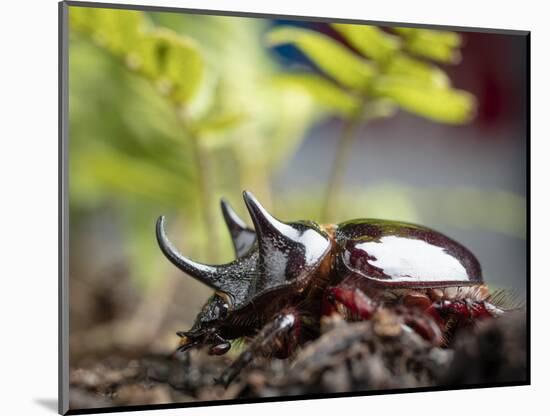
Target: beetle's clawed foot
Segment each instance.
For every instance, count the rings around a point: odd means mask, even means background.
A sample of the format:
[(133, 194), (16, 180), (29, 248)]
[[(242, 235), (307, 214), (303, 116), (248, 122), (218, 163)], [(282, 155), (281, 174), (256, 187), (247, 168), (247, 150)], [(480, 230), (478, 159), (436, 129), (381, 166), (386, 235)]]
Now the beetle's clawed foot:
[(214, 380), (215, 384), (224, 386), (226, 388), (236, 379), (244, 368), (251, 362), (253, 358), (253, 354), (251, 350), (246, 350), (229, 366), (225, 368), (225, 369), (220, 376)]
[(227, 340), (219, 335), (214, 328), (207, 331), (202, 330), (180, 331), (176, 332), (180, 339), (179, 345), (174, 354), (182, 353), (194, 347), (199, 347), (208, 346), (208, 354), (213, 355), (224, 355), (231, 347), (231, 343)]
[(225, 369), (219, 377), (215, 378), (214, 379), (214, 384), (217, 385), (223, 386), (224, 388), (228, 388), (231, 383), (236, 379), (240, 372), (240, 369), (235, 368), (234, 364)]

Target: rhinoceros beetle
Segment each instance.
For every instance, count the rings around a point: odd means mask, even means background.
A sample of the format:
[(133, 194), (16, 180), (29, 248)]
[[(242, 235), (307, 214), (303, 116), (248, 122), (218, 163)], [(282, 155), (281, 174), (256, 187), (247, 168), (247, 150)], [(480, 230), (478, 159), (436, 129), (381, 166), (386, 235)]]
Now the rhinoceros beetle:
[(237, 215), (225, 200), (220, 203), (233, 243), (237, 259), (224, 265), (207, 265), (196, 262), (181, 255), (167, 238), (164, 217), (158, 218), (156, 230), (158, 242), (163, 253), (180, 270), (212, 288), (215, 292), (203, 307), (190, 330), (177, 333), (181, 338), (177, 352), (182, 352), (194, 347), (208, 347), (210, 354), (222, 355), (231, 348), (230, 340), (245, 337), (252, 339), (245, 350), (222, 375), (219, 381), (227, 386), (257, 355), (271, 355), (280, 358), (289, 357), (297, 347), (319, 335), (321, 317), (336, 314), (347, 320), (369, 320), (379, 308), (392, 308), (400, 317), (402, 324), (438, 347), (450, 340), (452, 329), (473, 323), (478, 319), (495, 317), (504, 311), (495, 305), (483, 280), (479, 262), (467, 248), (442, 234), (426, 227), (409, 223), (374, 219), (358, 219), (334, 225), (320, 225), (311, 221), (282, 222), (270, 215), (250, 192), (244, 191), (243, 197), (254, 226), (252, 231)]

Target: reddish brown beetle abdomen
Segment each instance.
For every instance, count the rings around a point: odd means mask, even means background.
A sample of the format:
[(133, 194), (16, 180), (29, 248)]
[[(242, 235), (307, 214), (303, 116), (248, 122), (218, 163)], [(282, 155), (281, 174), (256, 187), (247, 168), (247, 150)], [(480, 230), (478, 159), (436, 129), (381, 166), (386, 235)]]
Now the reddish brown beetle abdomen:
[(338, 225), (335, 236), (337, 246), (337, 272), (341, 275), (354, 275), (358, 278), (365, 279), (375, 287), (416, 288), (428, 288), (457, 286), (478, 285), (483, 283), (480, 264), (474, 255), (464, 246), (440, 233), (425, 227), (408, 223), (380, 220), (366, 219), (346, 222)]

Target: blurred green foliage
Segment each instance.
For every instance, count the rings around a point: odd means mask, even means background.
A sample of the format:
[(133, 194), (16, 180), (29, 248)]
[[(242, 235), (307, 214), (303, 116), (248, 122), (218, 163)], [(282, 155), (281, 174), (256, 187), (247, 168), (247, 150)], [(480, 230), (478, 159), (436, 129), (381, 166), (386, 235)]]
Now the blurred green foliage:
[[(351, 218), (389, 218), (396, 220), (423, 224), (430, 218), (429, 226), (439, 229), (451, 226), (461, 229), (489, 231), (520, 239), (526, 239), (526, 215), (525, 198), (509, 191), (482, 189), (471, 187), (415, 187), (393, 182), (382, 182), (365, 188), (349, 186), (344, 189), (341, 196), (342, 202), (339, 206), (337, 221), (344, 221)], [(323, 197), (319, 189), (306, 194), (299, 192), (291, 192), (284, 194), (279, 203), (289, 218), (319, 218), (321, 214), (319, 200)]]
[(324, 107), (329, 116), (335, 114), (347, 120), (339, 140), (337, 153), (333, 162), (324, 200), (321, 218), (326, 222), (334, 221), (337, 215), (342, 183), (357, 127), (361, 123), (374, 119), (393, 116), (398, 108), (438, 122), (453, 124), (465, 124), (474, 116), (476, 100), (470, 93), (451, 87), (450, 82), (444, 71), (423, 58), (445, 63), (455, 63), (459, 61), (460, 36), (452, 32), (406, 28), (392, 28), (393, 33), (370, 25), (331, 24), (332, 29), (340, 35), (347, 44), (327, 35), (313, 30), (291, 26), (274, 28), (267, 36), (267, 43), (272, 46), (291, 44), (304, 53), (323, 75), (300, 72), (285, 74), (282, 78), (283, 83), (299, 85)]
[[(232, 251), (218, 206), (220, 196), (239, 202), (242, 189), (252, 190), (267, 207), (283, 218), (320, 218), (321, 189), (310, 189), (305, 193), (272, 196), (271, 179), (295, 153), (310, 126), (321, 119), (334, 116), (362, 123), (374, 118), (393, 116), (398, 107), (439, 122), (458, 124), (471, 120), (476, 101), (466, 92), (452, 88), (445, 72), (428, 60), (450, 64), (458, 61), (460, 38), (454, 33), (414, 29), (397, 28), (391, 33), (372, 26), (332, 24), (352, 48), (318, 32), (294, 27), (282, 27), (269, 31), (268, 21), (260, 19), (145, 12), (70, 6), (69, 10), (70, 28), (69, 69), (70, 152), (70, 231), (78, 234), (79, 226), (105, 211), (123, 239), (120, 246), (141, 286), (153, 285), (172, 268), (161, 259), (154, 237), (154, 222), (161, 213), (169, 217), (170, 234), (182, 252), (200, 261), (213, 262), (230, 261)], [(419, 221), (414, 191), (392, 186), (378, 189), (345, 190), (337, 217), (343, 219), (365, 215)], [(266, 35), (269, 45), (294, 44), (314, 62), (321, 72), (286, 72), (276, 65), (265, 43)], [(503, 231), (517, 210), (501, 221), (468, 220)], [(524, 230), (519, 223), (512, 233), (519, 234)], [(242, 204), (234, 206), (246, 219)], [(509, 203), (509, 195), (501, 195), (501, 202)]]
[(271, 175), (295, 150), (312, 120), (313, 106), (311, 98), (296, 86), (278, 84), (274, 78), (277, 71), (262, 43), (263, 20), (240, 19), (76, 7), (69, 8), (70, 27), (70, 165), (71, 221), (76, 224), (83, 215), (115, 202), (115, 211), (122, 214), (117, 220), (127, 237), (126, 248), (136, 273), (142, 282), (150, 282), (160, 275), (157, 263), (149, 258), (157, 252), (152, 232), (156, 217), (164, 213), (180, 219), (176, 227), (181, 237), (178, 243), (186, 253), (204, 261), (230, 260), (231, 252), (218, 210), (218, 201), (221, 194), (236, 200), (243, 188), (254, 190), (269, 207), (271, 197), (269, 184)]
[(303, 52), (325, 76), (310, 76), (305, 84), (303, 73), (288, 74), (283, 78), (288, 82), (295, 82), (302, 85), (330, 111), (352, 118), (363, 118), (384, 117), (394, 115), (392, 109), (400, 108), (438, 122), (461, 124), (470, 121), (475, 111), (475, 99), (469, 92), (452, 88), (446, 73), (426, 59), (449, 64), (458, 62), (460, 58), (459, 48), (461, 40), (458, 34), (452, 32), (406, 28), (392, 28), (393, 33), (369, 25), (331, 24), (332, 28), (342, 36), (349, 46), (329, 36), (313, 30), (291, 26), (276, 28), (269, 33), (267, 39), (270, 45), (292, 44)]
[[(183, 105), (189, 103), (196, 93), (200, 85), (204, 71), (204, 63), (197, 44), (191, 38), (154, 26), (140, 11), (115, 11), (103, 9), (87, 8), (76, 8), (71, 10), (71, 29), (90, 35), (94, 41), (125, 62), (128, 67), (152, 81), (162, 93), (175, 103)], [(181, 76), (184, 70), (185, 76)]]

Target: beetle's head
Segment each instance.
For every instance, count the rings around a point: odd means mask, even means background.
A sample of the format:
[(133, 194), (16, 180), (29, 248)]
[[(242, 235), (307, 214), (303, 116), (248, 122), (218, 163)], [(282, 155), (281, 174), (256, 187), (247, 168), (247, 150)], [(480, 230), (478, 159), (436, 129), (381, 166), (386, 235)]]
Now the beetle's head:
[(224, 200), (222, 200), (222, 210), (232, 238), (237, 259), (224, 265), (207, 265), (196, 262), (180, 254), (168, 239), (164, 227), (164, 217), (160, 217), (157, 222), (157, 239), (160, 247), (165, 255), (176, 267), (215, 290), (215, 295), (211, 297), (197, 317), (196, 321), (190, 331), (180, 333), (181, 341), (180, 351), (196, 346), (210, 345), (210, 353), (223, 354), (231, 347), (221, 334), (231, 326), (231, 319), (233, 312), (242, 308), (267, 292), (273, 294), (277, 291), (299, 290), (305, 287), (324, 259), (329, 258), (331, 241), (327, 234), (317, 224), (307, 221), (288, 223), (281, 222), (269, 214), (250, 193), (245, 191), (243, 197), (254, 225), (254, 229), (248, 228)]
[(180, 342), (177, 351), (182, 352), (194, 347), (209, 346), (209, 354), (220, 355), (225, 353), (231, 348), (231, 343), (220, 335), (220, 327), (224, 322), (228, 315), (229, 307), (226, 297), (221, 294), (216, 293), (210, 297), (197, 316), (194, 324), (190, 330), (177, 333), (180, 338)]

